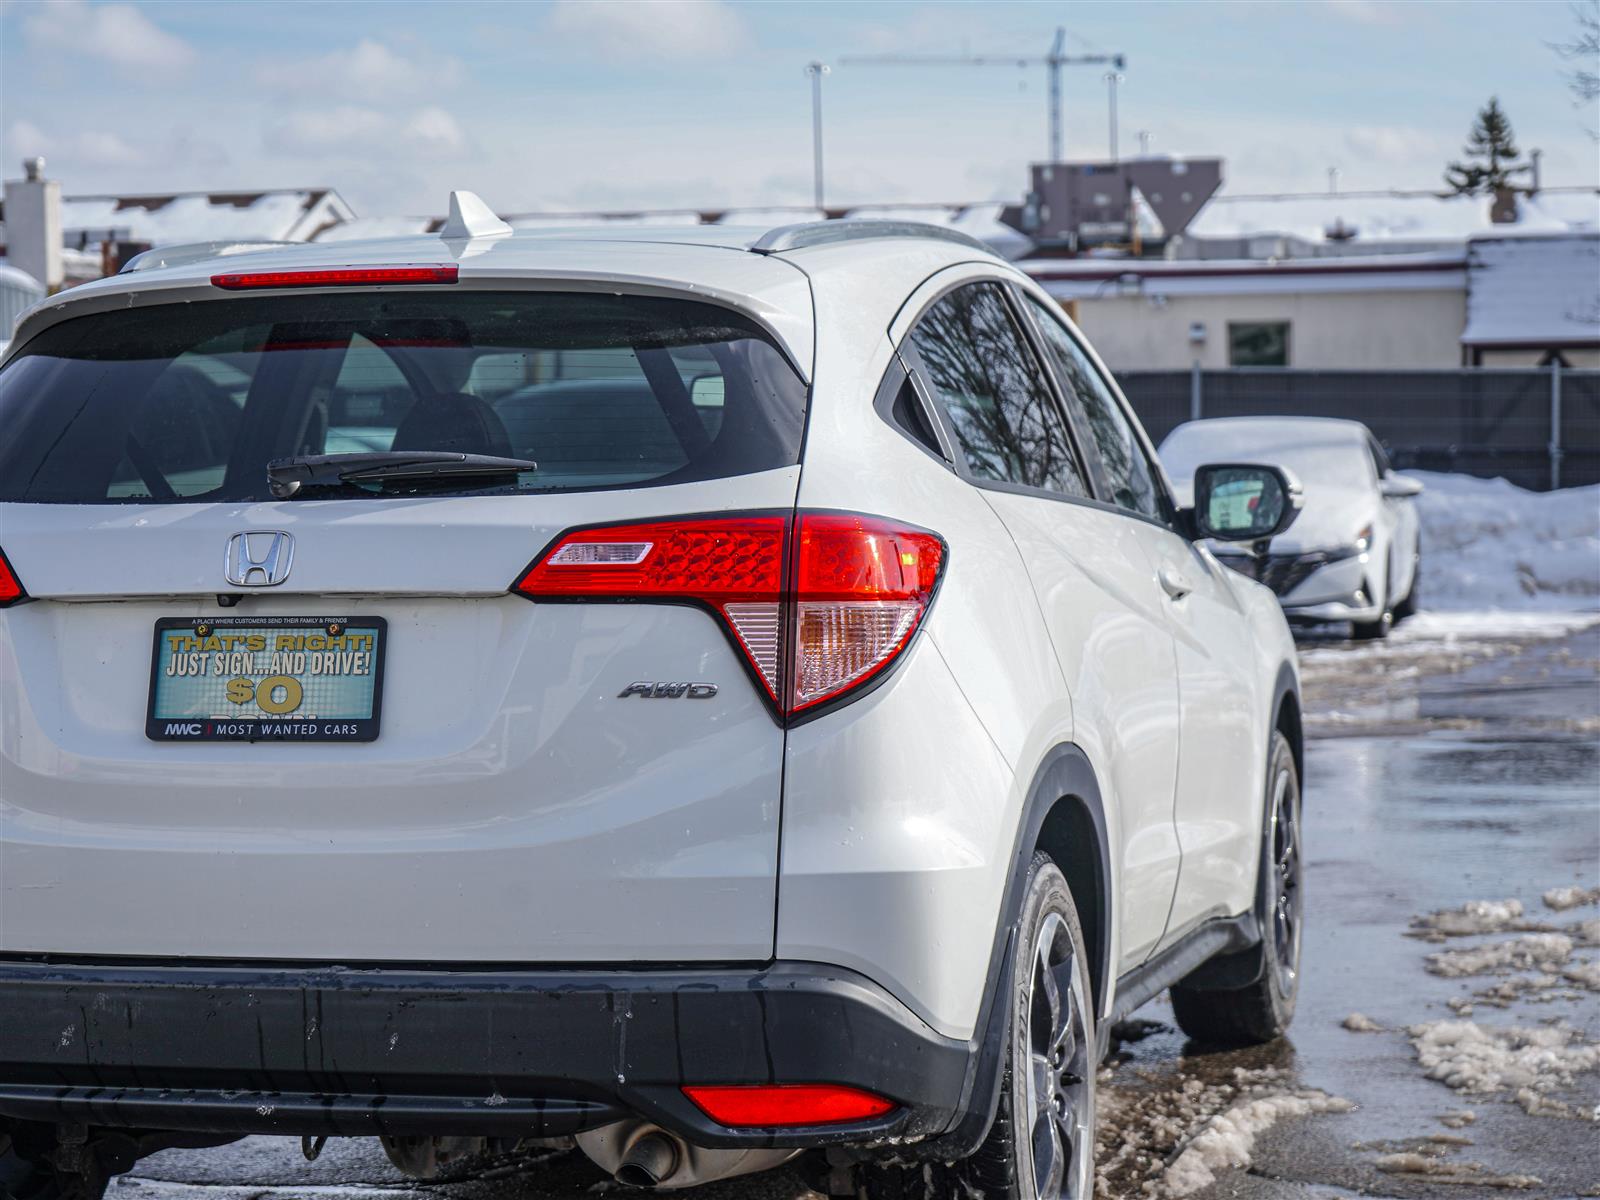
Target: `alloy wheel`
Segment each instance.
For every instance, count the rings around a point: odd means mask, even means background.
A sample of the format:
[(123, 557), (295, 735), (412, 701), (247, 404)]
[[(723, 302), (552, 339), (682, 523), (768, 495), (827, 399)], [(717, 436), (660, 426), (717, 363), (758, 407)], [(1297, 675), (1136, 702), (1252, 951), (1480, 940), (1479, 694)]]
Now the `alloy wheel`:
[(1089, 1043), (1085, 1017), (1089, 1007), (1067, 922), (1059, 913), (1047, 914), (1038, 933), (1029, 982), (1026, 1080), (1027, 1132), (1032, 1151), (1034, 1194), (1040, 1200), (1082, 1200), (1090, 1195), (1093, 1164), (1093, 1093), (1094, 1049)]
[(1273, 860), (1273, 933), (1274, 967), (1278, 975), (1281, 992), (1292, 995), (1299, 970), (1303, 896), (1301, 891), (1302, 867), (1299, 820), (1293, 800), (1290, 770), (1283, 768), (1277, 774), (1273, 786), (1272, 848)]

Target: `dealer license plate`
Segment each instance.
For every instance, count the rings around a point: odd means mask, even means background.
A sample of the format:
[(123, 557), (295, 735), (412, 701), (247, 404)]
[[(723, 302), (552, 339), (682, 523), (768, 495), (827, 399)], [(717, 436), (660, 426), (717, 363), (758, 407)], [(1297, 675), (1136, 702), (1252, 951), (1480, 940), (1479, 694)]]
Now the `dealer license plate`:
[(383, 618), (369, 617), (253, 617), (161, 618), (156, 623), (146, 731), (149, 738), (162, 741), (372, 741), (378, 736), (387, 627)]

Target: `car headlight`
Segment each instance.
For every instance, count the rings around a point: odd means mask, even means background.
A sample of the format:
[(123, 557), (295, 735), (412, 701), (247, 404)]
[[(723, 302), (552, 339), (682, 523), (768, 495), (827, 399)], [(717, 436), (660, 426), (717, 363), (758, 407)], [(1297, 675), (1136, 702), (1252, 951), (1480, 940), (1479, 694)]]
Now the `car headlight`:
[(1368, 552), (1372, 544), (1373, 526), (1369, 524), (1356, 535), (1353, 542), (1334, 548), (1326, 553), (1326, 562), (1335, 562), (1357, 557)]

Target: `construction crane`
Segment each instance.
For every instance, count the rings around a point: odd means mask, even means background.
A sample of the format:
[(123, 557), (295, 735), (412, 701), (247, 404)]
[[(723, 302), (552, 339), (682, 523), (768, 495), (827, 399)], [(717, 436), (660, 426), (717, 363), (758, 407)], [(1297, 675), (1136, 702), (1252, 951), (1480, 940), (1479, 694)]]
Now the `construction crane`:
[(1027, 67), (1042, 64), (1047, 68), (1049, 84), (1048, 106), (1049, 110), (1050, 163), (1063, 162), (1063, 129), (1061, 87), (1061, 68), (1075, 65), (1109, 65), (1116, 71), (1121, 71), (1127, 63), (1124, 54), (1098, 54), (1068, 55), (1064, 53), (1066, 30), (1058, 26), (1050, 51), (1043, 57), (991, 55), (910, 55), (894, 54), (841, 57), (840, 63), (919, 66), (930, 65), (963, 65)]

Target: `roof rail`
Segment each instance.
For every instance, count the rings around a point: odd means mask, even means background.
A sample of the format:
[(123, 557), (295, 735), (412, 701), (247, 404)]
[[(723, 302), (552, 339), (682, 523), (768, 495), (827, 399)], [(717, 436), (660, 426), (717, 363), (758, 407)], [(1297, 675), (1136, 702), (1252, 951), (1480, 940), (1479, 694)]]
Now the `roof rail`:
[(994, 253), (987, 245), (969, 235), (948, 227), (918, 222), (847, 218), (786, 225), (770, 230), (749, 248), (755, 253), (772, 254), (798, 249), (856, 240), (905, 238), (935, 239), (954, 243), (989, 254)]
[(122, 274), (182, 265), (200, 261), (280, 247), (303, 246), (305, 243), (273, 240), (232, 240), (179, 244), (154, 248), (135, 255), (122, 266), (118, 274)]

